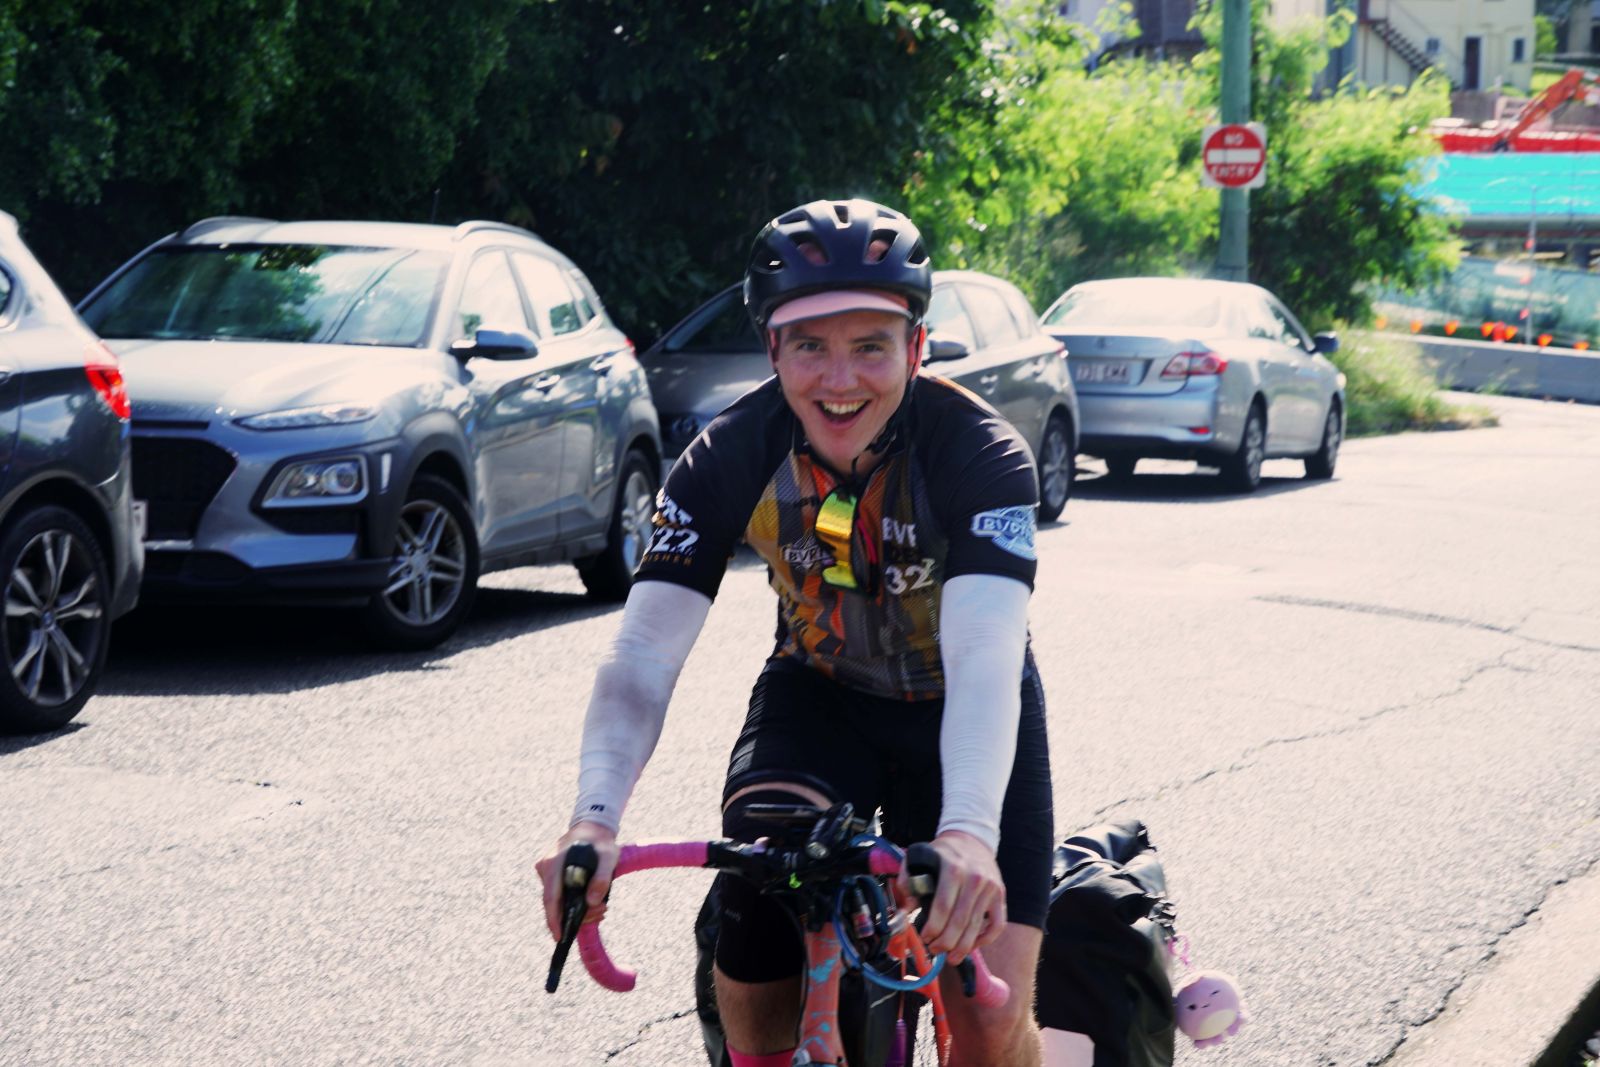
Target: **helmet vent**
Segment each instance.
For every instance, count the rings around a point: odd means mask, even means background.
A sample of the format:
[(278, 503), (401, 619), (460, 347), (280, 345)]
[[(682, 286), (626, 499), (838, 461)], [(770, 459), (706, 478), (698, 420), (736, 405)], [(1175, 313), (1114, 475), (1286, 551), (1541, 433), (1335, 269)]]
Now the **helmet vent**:
[(828, 265), (830, 261), (827, 251), (820, 242), (810, 236), (803, 235), (792, 238), (794, 245), (809, 264), (816, 266), (823, 266)]
[(844, 228), (850, 226), (850, 205), (845, 202), (835, 202), (833, 205), (833, 210), (840, 228)]
[(790, 225), (806, 221), (807, 215), (803, 210), (797, 209), (777, 218), (776, 223), (780, 225)]
[(907, 257), (907, 263), (911, 266), (919, 266), (929, 261), (929, 257), (920, 238), (914, 245)]
[(896, 241), (897, 235), (893, 230), (879, 230), (873, 232), (868, 242), (863, 262), (872, 264), (881, 263), (887, 256)]

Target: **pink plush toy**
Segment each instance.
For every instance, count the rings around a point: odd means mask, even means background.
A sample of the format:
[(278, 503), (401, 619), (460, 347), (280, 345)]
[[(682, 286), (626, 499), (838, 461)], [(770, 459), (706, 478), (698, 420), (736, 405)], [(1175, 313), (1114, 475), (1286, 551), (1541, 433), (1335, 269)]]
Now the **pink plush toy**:
[(1236, 981), (1223, 971), (1206, 970), (1190, 973), (1174, 989), (1174, 1004), (1177, 1028), (1192, 1039), (1197, 1047), (1207, 1047), (1219, 1044), (1227, 1037), (1236, 1034), (1242, 1025), (1249, 1021)]

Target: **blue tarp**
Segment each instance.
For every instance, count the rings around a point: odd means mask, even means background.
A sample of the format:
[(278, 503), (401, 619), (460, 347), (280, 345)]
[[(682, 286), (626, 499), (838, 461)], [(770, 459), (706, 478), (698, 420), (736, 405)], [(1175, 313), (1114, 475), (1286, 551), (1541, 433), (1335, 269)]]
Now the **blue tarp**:
[(1443, 210), (1467, 219), (1523, 217), (1536, 214), (1539, 220), (1553, 222), (1581, 217), (1600, 217), (1600, 152), (1449, 153), (1428, 162), (1429, 174), (1421, 189), (1435, 199)]

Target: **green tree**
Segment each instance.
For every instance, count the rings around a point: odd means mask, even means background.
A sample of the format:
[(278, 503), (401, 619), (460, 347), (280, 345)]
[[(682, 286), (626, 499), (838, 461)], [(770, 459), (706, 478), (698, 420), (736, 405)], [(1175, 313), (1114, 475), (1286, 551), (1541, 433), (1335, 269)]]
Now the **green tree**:
[(1144, 273), (1173, 273), (1192, 266), (1216, 228), (1215, 198), (1200, 189), (1195, 132), (1203, 119), (1177, 67), (1134, 60), (1105, 63), (1092, 73), (1085, 68), (1100, 39), (1060, 19), (1049, 6), (1013, 9), (1009, 21), (984, 52), (986, 64), (969, 71), (970, 89), (948, 102), (909, 177), (907, 193), (916, 217), (931, 234), (942, 266), (970, 267), (1009, 277), (1041, 307), (1073, 283), (1089, 278)]
[[(1406, 88), (1366, 89), (1349, 79), (1329, 95), (1314, 93), (1314, 78), (1326, 64), (1328, 49), (1342, 44), (1350, 32), (1351, 14), (1340, 11), (1323, 23), (1280, 33), (1267, 22), (1264, 0), (1256, 0), (1254, 17), (1252, 117), (1268, 130), (1267, 183), (1250, 194), (1250, 263), (1252, 280), (1275, 292), (1314, 329), (1337, 320), (1359, 322), (1371, 317), (1367, 286), (1376, 282), (1407, 289), (1438, 277), (1459, 261), (1459, 246), (1452, 223), (1417, 192), (1429, 160), (1440, 152), (1436, 141), (1425, 131), (1430, 119), (1449, 113), (1448, 87), (1441, 78), (1425, 74)], [(1204, 7), (1196, 18), (1211, 47), (1192, 64), (1213, 102), (1219, 93), (1218, 48), (1221, 30), (1220, 6)]]
[(509, 59), (490, 77), (478, 103), (478, 122), (451, 166), (443, 209), (450, 217), (486, 215), (530, 226), (569, 254), (593, 277), (614, 313), (638, 339), (652, 337), (709, 292), (740, 277), (755, 230), (775, 214), (809, 198), (863, 195), (898, 204), (902, 173), (952, 98), (966, 90), (963, 73), (977, 58), (992, 20), (986, 0), (953, 0), (937, 13), (928, 5), (867, 0), (747, 0), (743, 3), (663, 4), (649, 0), (589, 0), (583, 3), (533, 3), (510, 26)]

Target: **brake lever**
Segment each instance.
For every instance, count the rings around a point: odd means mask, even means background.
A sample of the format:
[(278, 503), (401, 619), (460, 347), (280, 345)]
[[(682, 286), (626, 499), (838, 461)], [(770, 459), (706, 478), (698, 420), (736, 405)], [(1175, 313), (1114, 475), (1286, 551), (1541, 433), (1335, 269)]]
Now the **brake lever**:
[[(905, 864), (908, 874), (908, 885), (913, 895), (917, 897), (921, 908), (915, 924), (919, 934), (928, 917), (939, 876), (941, 864), (940, 856), (929, 843), (917, 843), (908, 847), (905, 856)], [(964, 996), (970, 998), (976, 997), (977, 985), (976, 967), (969, 956), (957, 965)]]
[(593, 846), (586, 842), (578, 842), (569, 847), (564, 858), (562, 877), (562, 920), (561, 935), (554, 950), (545, 987), (547, 992), (553, 994), (557, 989), (567, 957), (581, 927), (587, 912), (586, 889), (598, 866), (598, 855)]

